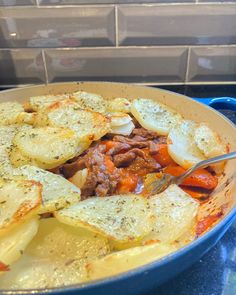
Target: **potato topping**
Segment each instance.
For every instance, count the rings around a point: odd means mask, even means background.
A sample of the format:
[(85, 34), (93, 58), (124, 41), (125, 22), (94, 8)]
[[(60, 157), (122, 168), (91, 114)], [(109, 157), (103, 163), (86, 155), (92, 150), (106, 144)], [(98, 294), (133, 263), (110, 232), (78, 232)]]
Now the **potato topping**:
[(30, 98), (29, 102), (29, 106), (31, 110), (38, 111), (41, 109), (45, 108), (56, 102), (67, 99), (71, 98), (69, 94), (63, 94), (61, 95), (49, 95), (35, 96)]
[[(18, 151), (22, 156), (32, 160), (31, 162), (36, 164), (39, 167), (46, 169), (51, 169), (58, 166), (73, 157), (77, 154), (79, 142), (75, 132), (70, 129), (66, 128), (50, 127), (43, 127), (41, 128), (34, 128), (21, 131), (16, 134), (13, 141)], [(13, 149), (12, 153), (17, 153)]]
[(0, 103), (0, 125), (8, 125), (17, 123), (17, 118), (20, 113), (24, 111), (24, 110), (23, 106), (19, 103), (15, 102), (4, 102)]
[(0, 284), (1, 288), (12, 289), (43, 288), (62, 286), (83, 282), (88, 279), (85, 265), (91, 261), (99, 258), (109, 253), (110, 251), (108, 243), (106, 239), (86, 230), (76, 228), (60, 223), (53, 217), (48, 219), (40, 220), (38, 233), (29, 245), (20, 260), (11, 266), (11, 271), (7, 272), (0, 277)]
[[(6, 265), (8, 266), (10, 265), (17, 260), (23, 255), (25, 249), (32, 239), (33, 239), (37, 232), (38, 228), (38, 217), (34, 217), (31, 219), (27, 220), (24, 222), (19, 224), (11, 230), (4, 235), (0, 237), (0, 261)], [(1, 275), (1, 271), (0, 269), (0, 273)]]
[(16, 178), (18, 177), (25, 178), (29, 180), (33, 180), (39, 182), (42, 186), (42, 203), (40, 209), (40, 213), (51, 212), (65, 207), (75, 203), (80, 200), (80, 189), (75, 186), (67, 180), (60, 176), (44, 170), (33, 166), (25, 165), (15, 170), (14, 174)]
[(34, 181), (24, 180), (0, 180), (0, 212), (1, 210), (0, 219), (0, 236), (6, 233), (9, 229), (33, 215), (37, 214), (39, 210), (41, 204), (42, 198), (41, 191), (42, 193), (42, 186), (38, 183)]
[(107, 101), (103, 99), (104, 98), (100, 95), (92, 93), (90, 93), (82, 91), (79, 91), (72, 93), (71, 97), (77, 102), (81, 109), (86, 109), (92, 111), (101, 113), (105, 113)]
[(113, 99), (108, 101), (107, 104), (107, 111), (110, 112), (116, 112), (129, 113), (131, 108), (131, 103), (128, 99), (124, 98), (115, 98)]
[(90, 198), (77, 204), (62, 210), (55, 213), (56, 218), (60, 221), (75, 226), (82, 227), (101, 234), (112, 239), (122, 242), (125, 242), (140, 239), (151, 231), (152, 221), (152, 213), (149, 209), (149, 204), (143, 197), (131, 194), (127, 195), (118, 195), (110, 197), (94, 198)]
[(143, 128), (157, 132), (157, 134), (162, 135), (167, 135), (172, 127), (174, 127), (177, 123), (181, 121), (182, 119), (181, 115), (165, 105), (149, 99), (143, 98), (138, 98), (133, 101), (131, 107), (131, 112), (136, 119), (140, 124)]
[(90, 280), (98, 279), (118, 274), (154, 261), (177, 250), (174, 246), (166, 244), (158, 243), (154, 243), (156, 244), (151, 245), (136, 247), (129, 249), (110, 254), (100, 259), (90, 262), (87, 266), (88, 272), (88, 276)]
[(188, 169), (197, 163), (205, 159), (207, 159), (196, 144), (194, 138), (194, 133), (197, 126), (195, 122), (189, 120), (185, 120), (180, 124), (175, 127), (176, 128), (171, 129), (167, 139), (168, 147), (168, 151), (170, 155), (174, 160), (177, 163), (184, 168)]
[(38, 115), (35, 125), (41, 126), (46, 125), (54, 127), (63, 127), (71, 129), (76, 132), (77, 136), (79, 137), (80, 141), (86, 139), (90, 141), (97, 140), (109, 132), (110, 128), (109, 120), (105, 116), (100, 113), (88, 110), (81, 109), (78, 103), (76, 103), (70, 100), (66, 100), (54, 104), (49, 107)]
[(189, 230), (193, 227), (195, 223), (199, 205), (198, 202), (193, 199), (176, 185), (172, 185), (163, 192), (157, 195), (151, 197), (149, 201), (151, 207), (156, 218), (152, 231), (145, 239), (146, 241), (153, 240), (157, 240), (166, 243), (172, 242), (176, 240), (183, 234)]

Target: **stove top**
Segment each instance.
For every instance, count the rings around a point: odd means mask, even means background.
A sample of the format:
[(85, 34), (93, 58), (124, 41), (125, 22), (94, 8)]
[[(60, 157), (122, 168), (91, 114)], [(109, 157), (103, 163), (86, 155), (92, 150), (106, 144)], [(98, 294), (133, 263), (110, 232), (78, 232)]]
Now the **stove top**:
[[(213, 248), (191, 267), (173, 279), (155, 289), (146, 295), (236, 295), (236, 220), (220, 241)], [(203, 98), (226, 96), (236, 97), (236, 85), (231, 87), (223, 86), (204, 87), (204, 86), (185, 87), (179, 86), (171, 87), (163, 87), (166, 89), (190, 96), (191, 97), (205, 97)], [(221, 109), (217, 109), (236, 124), (236, 109), (219, 108)]]

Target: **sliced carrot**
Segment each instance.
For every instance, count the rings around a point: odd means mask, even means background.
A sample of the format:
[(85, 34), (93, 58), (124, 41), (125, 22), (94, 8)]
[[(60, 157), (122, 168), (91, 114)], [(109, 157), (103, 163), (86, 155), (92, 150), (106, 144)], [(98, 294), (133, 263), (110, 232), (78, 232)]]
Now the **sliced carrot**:
[[(188, 177), (183, 181), (183, 185), (204, 188), (210, 190), (214, 189), (217, 185), (218, 181), (217, 177), (212, 175), (211, 173), (206, 170), (201, 168), (194, 172)], [(185, 169), (179, 166), (169, 166), (164, 169), (164, 172), (175, 176), (178, 176), (182, 174), (186, 171)]]
[(150, 240), (149, 240), (145, 242), (144, 241), (144, 245), (152, 245), (160, 242), (160, 240), (154, 239)]
[(196, 199), (203, 199), (207, 198), (209, 194), (201, 192), (199, 192), (188, 187), (181, 186), (182, 191), (183, 190), (192, 197)]
[(137, 186), (138, 182), (138, 176), (134, 174), (127, 172), (123, 170), (122, 172), (121, 170), (121, 179), (119, 183), (118, 182), (117, 191), (120, 193), (124, 193), (133, 192)]
[(168, 152), (168, 149), (167, 144), (158, 144), (158, 151), (155, 155), (151, 156), (163, 167), (170, 165), (176, 165), (176, 164), (172, 158), (170, 156)]
[(0, 272), (3, 271), (9, 271), (10, 270), (9, 266), (0, 261)]
[(115, 147), (118, 143), (114, 141), (109, 140), (105, 142), (106, 150), (106, 152), (110, 150), (111, 148)]
[(108, 172), (111, 173), (114, 171), (115, 167), (114, 163), (111, 161), (110, 157), (105, 155), (104, 158), (104, 163), (106, 167)]

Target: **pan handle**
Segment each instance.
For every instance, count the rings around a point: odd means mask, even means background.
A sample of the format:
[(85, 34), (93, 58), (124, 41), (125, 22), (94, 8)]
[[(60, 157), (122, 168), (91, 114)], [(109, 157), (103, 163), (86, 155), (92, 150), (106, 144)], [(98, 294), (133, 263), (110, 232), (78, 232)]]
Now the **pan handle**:
[(227, 109), (231, 110), (236, 111), (236, 98), (228, 97), (221, 97), (217, 98), (192, 98), (195, 100), (202, 103), (212, 107), (212, 108), (217, 109)]

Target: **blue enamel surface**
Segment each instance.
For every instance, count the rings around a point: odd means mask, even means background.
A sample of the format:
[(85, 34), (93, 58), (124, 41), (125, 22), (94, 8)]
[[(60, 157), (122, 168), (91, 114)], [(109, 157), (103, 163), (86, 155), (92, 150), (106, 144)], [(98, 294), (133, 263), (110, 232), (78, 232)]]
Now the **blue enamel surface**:
[(228, 109), (234, 111), (236, 111), (236, 98), (228, 97), (221, 97), (217, 98), (192, 98), (195, 100), (202, 103), (212, 107), (212, 108), (219, 109)]

